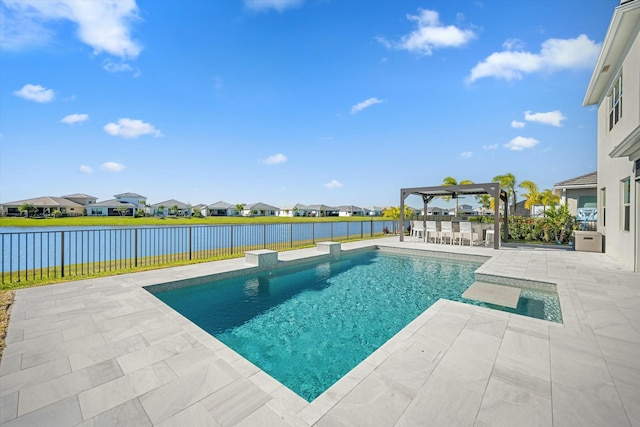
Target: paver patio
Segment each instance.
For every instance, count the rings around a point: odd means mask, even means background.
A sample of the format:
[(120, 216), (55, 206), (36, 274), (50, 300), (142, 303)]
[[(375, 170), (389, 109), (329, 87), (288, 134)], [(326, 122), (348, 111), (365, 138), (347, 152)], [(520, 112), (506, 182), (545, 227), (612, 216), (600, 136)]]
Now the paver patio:
[[(455, 425), (613, 426), (640, 425), (640, 274), (626, 271), (614, 260), (603, 254), (556, 250), (470, 247), (404, 242), (394, 238), (343, 244), (344, 251), (373, 245), (490, 256), (476, 273), (557, 283), (565, 324), (558, 324), (441, 299), (318, 398), (308, 403), (147, 292), (142, 286), (195, 278), (253, 267), (239, 259), (72, 282), (17, 291), (0, 369), (0, 424), (57, 426), (122, 424), (175, 426), (220, 425), (366, 426)], [(280, 253), (279, 261), (291, 261), (310, 256), (327, 256), (314, 248)]]

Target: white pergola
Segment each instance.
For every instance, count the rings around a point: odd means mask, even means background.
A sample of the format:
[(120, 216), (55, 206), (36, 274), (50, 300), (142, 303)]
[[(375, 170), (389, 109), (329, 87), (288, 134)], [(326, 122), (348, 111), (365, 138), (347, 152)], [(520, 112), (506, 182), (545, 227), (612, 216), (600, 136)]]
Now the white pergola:
[[(508, 197), (505, 191), (500, 189), (500, 184), (497, 182), (490, 183), (444, 186), (405, 188), (401, 189), (400, 208), (400, 224), (404, 224), (404, 203), (406, 198), (411, 195), (417, 195), (422, 197), (424, 205), (424, 211), (426, 214), (428, 204), (434, 197), (446, 197), (457, 198), (461, 196), (473, 195), (488, 194), (496, 200), (494, 212), (494, 227), (496, 239), (494, 237), (494, 249), (499, 249), (500, 237), (499, 223), (500, 218), (497, 200), (504, 201), (504, 223), (503, 228), (505, 236), (508, 236)], [(404, 241), (404, 233), (400, 232), (400, 241)], [(423, 222), (425, 220), (423, 215)]]

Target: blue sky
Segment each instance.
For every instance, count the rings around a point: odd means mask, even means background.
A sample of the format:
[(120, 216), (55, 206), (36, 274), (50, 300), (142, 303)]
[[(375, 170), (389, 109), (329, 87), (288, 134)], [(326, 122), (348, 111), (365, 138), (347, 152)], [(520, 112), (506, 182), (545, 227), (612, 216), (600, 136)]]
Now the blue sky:
[(446, 176), (486, 183), (498, 174), (513, 173), (518, 181), (533, 180), (542, 191), (555, 183), (596, 170), (596, 110), (581, 105), (602, 42), (618, 0), (420, 1), (398, 0), (215, 0), (134, 1), (3, 0), (0, 9), (2, 22), (0, 68), (0, 202), (84, 192), (105, 201), (122, 192), (136, 192), (154, 204), (171, 198), (193, 204), (266, 202), (272, 204), (399, 205), (399, 188), (439, 185)]

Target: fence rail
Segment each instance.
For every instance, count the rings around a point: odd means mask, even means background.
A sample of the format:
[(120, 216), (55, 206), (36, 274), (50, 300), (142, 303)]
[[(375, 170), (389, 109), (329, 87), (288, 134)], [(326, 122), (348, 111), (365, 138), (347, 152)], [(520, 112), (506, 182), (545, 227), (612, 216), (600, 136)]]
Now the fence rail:
[(368, 220), (349, 222), (287, 223), (129, 228), (83, 229), (51, 231), (0, 232), (1, 270), (1, 285), (14, 283), (86, 276), (180, 263), (196, 262), (242, 256), (246, 251), (260, 249), (285, 250), (309, 246), (321, 241), (340, 241), (371, 238), (381, 235), (388, 230), (395, 230), (395, 221)]

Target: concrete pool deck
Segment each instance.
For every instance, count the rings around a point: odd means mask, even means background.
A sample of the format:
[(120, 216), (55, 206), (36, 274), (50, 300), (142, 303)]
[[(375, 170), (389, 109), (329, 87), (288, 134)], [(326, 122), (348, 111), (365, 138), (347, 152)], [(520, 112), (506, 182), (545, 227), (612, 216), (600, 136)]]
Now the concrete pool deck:
[[(547, 249), (465, 247), (397, 241), (397, 237), (342, 244), (345, 251), (374, 245), (484, 256), (490, 259), (478, 269), (477, 274), (555, 283), (560, 297), (564, 325), (445, 300), (436, 303), (314, 401), (308, 403), (147, 292), (144, 286), (251, 268), (243, 258), (17, 290), (0, 369), (0, 424), (5, 425), (89, 426), (110, 424), (179, 426), (218, 425), (310, 426), (511, 425), (559, 426), (572, 425), (640, 425), (640, 274), (624, 270), (615, 260), (603, 254)], [(291, 261), (319, 254), (314, 248), (279, 253), (279, 261)]]

